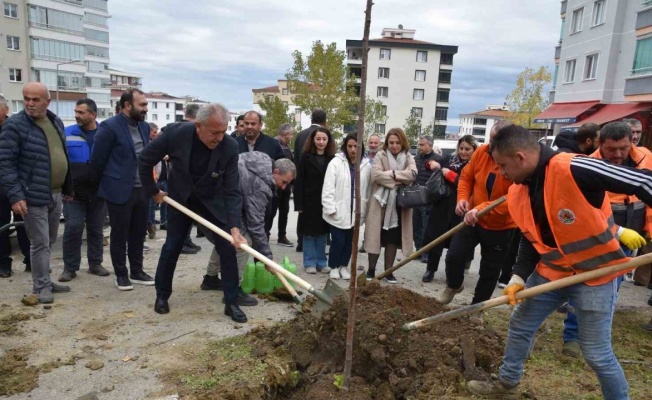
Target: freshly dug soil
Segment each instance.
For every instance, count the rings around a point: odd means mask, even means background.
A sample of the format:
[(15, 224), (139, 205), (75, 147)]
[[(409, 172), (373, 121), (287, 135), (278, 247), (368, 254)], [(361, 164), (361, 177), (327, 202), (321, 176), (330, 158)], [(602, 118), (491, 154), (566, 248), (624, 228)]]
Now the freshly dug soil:
[[(459, 319), (413, 332), (402, 332), (404, 323), (447, 311), (447, 307), (440, 305), (432, 298), (425, 297), (405, 289), (372, 284), (358, 290), (353, 357), (353, 379), (348, 391), (341, 389), (341, 376), (344, 364), (347, 314), (347, 302), (339, 300), (319, 317), (306, 312), (290, 322), (271, 327), (254, 329), (244, 337), (251, 349), (251, 356), (266, 364), (269, 358), (268, 371), (257, 377), (258, 384), (265, 387), (264, 391), (242, 391), (243, 382), (236, 380), (204, 390), (184, 390), (184, 385), (179, 385), (179, 394), (185, 398), (263, 399), (315, 400), (336, 399), (364, 400), (371, 399), (389, 400), (398, 399), (454, 399), (468, 394), (463, 386), (465, 380), (487, 379), (488, 374), (495, 371), (504, 349), (503, 340), (496, 334), (488, 330), (476, 319)], [(278, 369), (280, 359), (293, 370), (270, 376), (273, 371)], [(215, 377), (221, 375), (221, 366), (214, 363), (208, 368)], [(246, 384), (251, 389), (253, 382), (249, 374)]]

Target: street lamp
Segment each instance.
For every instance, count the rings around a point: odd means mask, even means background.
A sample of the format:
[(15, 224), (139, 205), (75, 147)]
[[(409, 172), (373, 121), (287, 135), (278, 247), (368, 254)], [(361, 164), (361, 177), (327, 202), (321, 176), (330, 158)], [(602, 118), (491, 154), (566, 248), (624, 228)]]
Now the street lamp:
[(56, 114), (58, 117), (59, 113), (59, 80), (58, 82), (59, 76), (59, 66), (62, 65), (71, 64), (76, 63), (81, 61), (76, 59), (67, 62), (61, 63), (56, 64)]

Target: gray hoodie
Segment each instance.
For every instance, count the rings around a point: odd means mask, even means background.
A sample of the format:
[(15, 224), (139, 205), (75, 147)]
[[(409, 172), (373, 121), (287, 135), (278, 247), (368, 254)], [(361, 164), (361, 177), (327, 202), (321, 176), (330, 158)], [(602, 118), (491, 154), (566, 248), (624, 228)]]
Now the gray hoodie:
[(272, 159), (264, 153), (256, 151), (239, 154), (238, 168), (240, 177), (240, 183), (243, 199), (243, 209), (242, 234), (248, 233), (252, 240), (252, 247), (262, 254), (270, 258), (273, 256), (269, 245), (269, 240), (265, 232), (265, 217), (267, 208), (271, 206), (272, 195), (274, 190), (273, 169)]

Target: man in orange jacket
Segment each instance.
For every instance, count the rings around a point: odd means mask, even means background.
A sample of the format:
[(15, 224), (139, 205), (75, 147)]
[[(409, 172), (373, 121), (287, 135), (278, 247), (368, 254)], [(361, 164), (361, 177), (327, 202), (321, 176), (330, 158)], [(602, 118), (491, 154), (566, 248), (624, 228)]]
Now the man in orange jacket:
[[(628, 260), (618, 241), (634, 247), (644, 244), (645, 240), (633, 230), (616, 226), (606, 191), (635, 195), (647, 204), (652, 206), (652, 171), (607, 164), (603, 160), (556, 152), (539, 144), (534, 136), (521, 126), (509, 126), (499, 131), (492, 144), (492, 154), (503, 175), (515, 183), (509, 188), (508, 210), (522, 233), (517, 260), (513, 268), (514, 275), (503, 293), (509, 296), (511, 305), (516, 305), (515, 295), (526, 286), (532, 287), (581, 273), (618, 264)], [(543, 293), (518, 304), (511, 315), (503, 360), (496, 378), (489, 381), (470, 381), (466, 387), (472, 394), (497, 399), (519, 399), (517, 388), (524, 369), (524, 363), (532, 348), (534, 335), (547, 316), (566, 300), (573, 301), (577, 313), (582, 351), (587, 362), (596, 372), (605, 400), (629, 400), (627, 380), (613, 352), (611, 341), (611, 328), (617, 295), (616, 277), (625, 271)], [(602, 129), (606, 136), (613, 127), (609, 124)]]
[[(518, 231), (507, 209), (505, 202), (488, 213), (479, 222), (476, 216), (478, 212), (497, 199), (505, 195), (512, 182), (501, 176), (489, 150), (489, 144), (478, 147), (473, 154), (467, 166), (463, 169), (459, 179), (456, 212), (460, 216), (465, 214), (465, 221), (469, 226), (453, 236), (445, 259), (447, 287), (436, 300), (444, 305), (450, 303), (456, 294), (463, 290), (464, 274), (464, 266), (477, 245), (481, 246), (480, 276), (475, 289), (473, 304), (487, 300), (492, 296), (503, 266), (507, 265), (507, 270), (511, 271), (518, 244)], [(490, 142), (500, 128), (512, 124), (506, 121), (500, 121), (491, 128)], [(509, 280), (509, 276), (504, 279), (505, 285)]]

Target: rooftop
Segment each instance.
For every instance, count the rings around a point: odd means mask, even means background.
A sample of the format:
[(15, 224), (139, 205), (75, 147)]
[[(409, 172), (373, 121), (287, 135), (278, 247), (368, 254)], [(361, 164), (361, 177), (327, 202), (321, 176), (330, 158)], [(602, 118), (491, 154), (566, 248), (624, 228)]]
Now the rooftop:
[(461, 115), (469, 115), (482, 116), (491, 117), (506, 118), (509, 116), (510, 112), (507, 110), (499, 110), (492, 109), (488, 110), (484, 110), (476, 112), (464, 114)]

